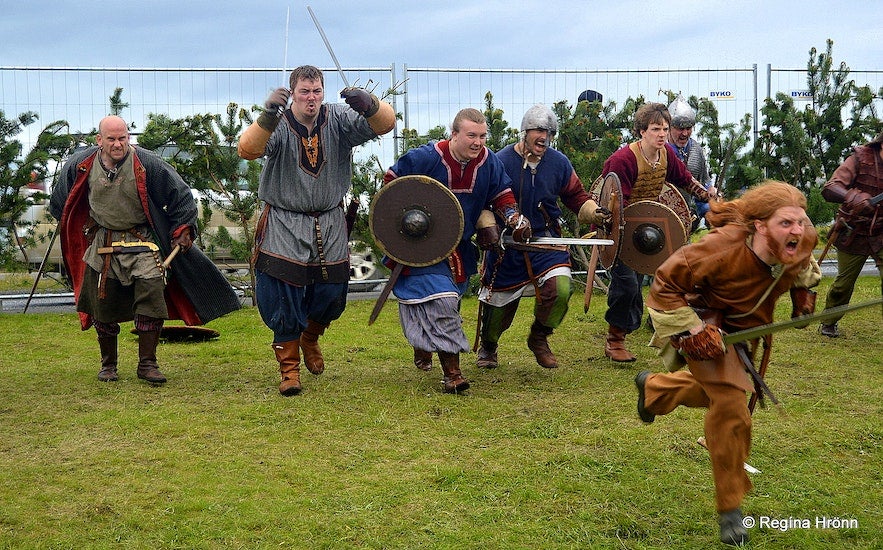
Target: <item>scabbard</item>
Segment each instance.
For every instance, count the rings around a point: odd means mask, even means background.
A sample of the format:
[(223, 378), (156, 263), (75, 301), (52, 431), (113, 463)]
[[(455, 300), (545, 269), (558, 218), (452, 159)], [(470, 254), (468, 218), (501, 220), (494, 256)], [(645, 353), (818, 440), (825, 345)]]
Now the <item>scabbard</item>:
[(778, 400), (755, 368), (751, 359), (748, 354), (746, 345), (742, 342), (734, 344), (734, 348), (753, 381), (755, 386), (755, 392), (763, 408), (764, 404), (764, 393), (769, 397), (773, 404), (779, 405)]

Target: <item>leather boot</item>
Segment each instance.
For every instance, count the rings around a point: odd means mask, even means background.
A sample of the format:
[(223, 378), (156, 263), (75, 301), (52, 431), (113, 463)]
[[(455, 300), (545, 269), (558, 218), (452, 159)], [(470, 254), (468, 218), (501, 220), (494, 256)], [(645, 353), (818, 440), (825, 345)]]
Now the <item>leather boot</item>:
[(300, 347), (303, 352), (303, 360), (306, 367), (312, 374), (318, 375), (323, 373), (325, 368), (324, 359), (320, 348), (318, 344), (318, 339), (324, 332), (328, 325), (324, 325), (309, 319), (307, 326), (301, 334), (300, 343)]
[(609, 325), (608, 332), (606, 336), (605, 351), (605, 355), (612, 360), (616, 362), (634, 362), (637, 357), (627, 350), (624, 344), (626, 335), (626, 331), (619, 327), (613, 325)]
[(549, 347), (547, 339), (548, 335), (552, 334), (553, 329), (544, 326), (535, 320), (531, 327), (530, 333), (527, 340), (527, 346), (534, 354), (539, 365), (545, 368), (558, 368), (557, 359)]
[(105, 382), (118, 380), (117, 368), (118, 360), (118, 351), (117, 336), (99, 336), (98, 341), (101, 354), (101, 368), (98, 374), (98, 380)]
[(137, 377), (152, 383), (159, 384), (165, 383), (167, 380), (164, 374), (159, 371), (156, 356), (156, 352), (160, 337), (161, 331), (139, 332), (139, 360), (137, 368)]
[(419, 369), (423, 371), (430, 371), (432, 367), (432, 354), (431, 352), (414, 348), (414, 365)]
[(291, 396), (299, 394), (301, 390), (299, 375), (300, 355), (300, 344), (299, 340), (271, 344), (280, 367), (281, 381), (279, 387), (280, 394), (284, 396)]
[(486, 342), (482, 340), (479, 348), (477, 352), (477, 357), (476, 366), (480, 368), (485, 368), (489, 369), (498, 367), (497, 349), (498, 347), (497, 343)]
[(444, 375), (443, 384), (445, 393), (459, 393), (465, 391), (470, 387), (469, 383), (462, 375), (459, 364), (459, 353), (438, 352), (439, 358)]

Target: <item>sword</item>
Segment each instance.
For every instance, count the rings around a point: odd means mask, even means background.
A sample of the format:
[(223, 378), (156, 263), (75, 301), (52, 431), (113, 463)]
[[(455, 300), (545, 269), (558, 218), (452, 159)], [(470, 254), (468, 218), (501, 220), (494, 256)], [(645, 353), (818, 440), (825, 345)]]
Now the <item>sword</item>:
[(368, 323), (369, 326), (374, 323), (404, 267), (405, 265), (397, 262), (380, 294), (370, 315)]
[(613, 244), (613, 240), (605, 239), (567, 237), (534, 237), (525, 242), (515, 241), (511, 235), (504, 235), (501, 242), (505, 245), (574, 245), (593, 246), (591, 245), (607, 246)]
[(318, 20), (310, 6), (306, 6), (312, 19), (334, 62), (338, 72), (346, 87), (351, 87), (332, 48)]
[(851, 305), (845, 305), (827, 309), (819, 313), (800, 316), (787, 321), (767, 324), (724, 335), (722, 340), (726, 344), (732, 344), (753, 339), (794, 327), (802, 327), (817, 321), (824, 321), (841, 317), (846, 313), (874, 306), (883, 304), (882, 298)]

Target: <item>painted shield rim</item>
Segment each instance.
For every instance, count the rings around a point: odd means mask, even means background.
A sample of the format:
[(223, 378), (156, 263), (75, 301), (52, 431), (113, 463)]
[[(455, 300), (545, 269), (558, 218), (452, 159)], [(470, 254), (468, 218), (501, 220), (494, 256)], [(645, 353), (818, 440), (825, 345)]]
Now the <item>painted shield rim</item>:
[[(385, 255), (398, 263), (412, 267), (423, 267), (435, 264), (449, 256), (457, 247), (462, 237), (464, 229), (464, 217), (461, 205), (449, 188), (433, 178), (423, 175), (408, 175), (395, 178), (380, 188), (374, 196), (369, 211), (369, 229), (376, 244)], [(405, 257), (400, 251), (391, 249), (389, 228), (381, 228), (377, 217), (378, 207), (392, 191), (402, 185), (411, 185), (415, 184), (426, 185), (435, 192), (439, 192), (438, 196), (448, 198), (446, 208), (444, 204), (441, 208), (448, 212), (452, 219), (456, 215), (457, 231), (449, 233), (450, 238), (448, 242), (439, 243), (438, 239), (439, 235), (430, 235), (429, 238), (433, 238), (433, 244), (439, 247), (439, 253), (433, 254), (432, 258), (417, 260)]]

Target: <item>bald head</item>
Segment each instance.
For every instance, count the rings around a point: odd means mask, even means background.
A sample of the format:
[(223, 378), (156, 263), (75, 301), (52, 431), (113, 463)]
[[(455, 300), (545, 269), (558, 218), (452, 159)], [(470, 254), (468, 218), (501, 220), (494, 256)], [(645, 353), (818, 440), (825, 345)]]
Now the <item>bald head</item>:
[(99, 122), (98, 133), (96, 137), (96, 142), (100, 149), (103, 161), (108, 168), (114, 166), (125, 158), (129, 150), (129, 131), (125, 121), (121, 117), (112, 115), (104, 118)]

